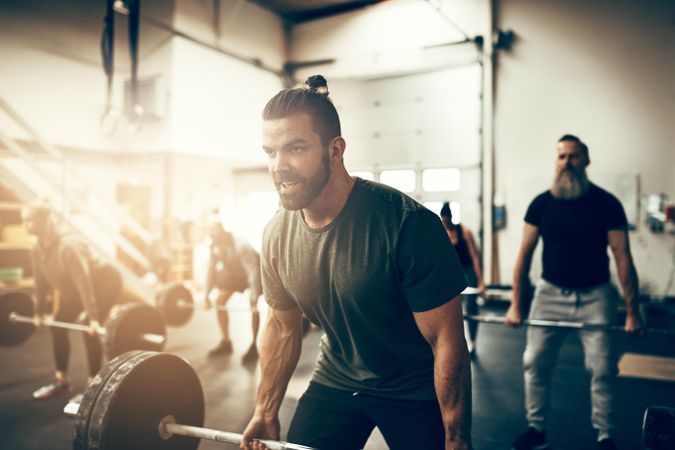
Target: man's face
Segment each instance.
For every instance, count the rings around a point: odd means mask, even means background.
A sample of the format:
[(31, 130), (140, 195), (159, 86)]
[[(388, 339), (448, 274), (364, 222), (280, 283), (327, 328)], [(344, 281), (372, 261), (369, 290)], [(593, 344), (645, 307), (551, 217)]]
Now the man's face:
[(565, 170), (573, 170), (577, 173), (585, 169), (589, 162), (581, 148), (576, 142), (564, 141), (557, 144), (557, 152), (556, 163), (557, 173), (560, 173)]
[(331, 171), (328, 150), (322, 145), (320, 137), (313, 129), (311, 117), (305, 113), (300, 113), (285, 118), (265, 121), (263, 125), (263, 148), (268, 157), (268, 169), (279, 193), (282, 206), (288, 210), (296, 210), (306, 208), (311, 205), (324, 189), (329, 180)]
[(552, 192), (555, 197), (566, 199), (570, 199), (577, 198), (585, 193), (588, 187), (588, 181), (585, 170), (590, 162), (577, 142), (565, 141), (558, 143), (556, 151), (556, 173), (552, 188)]
[(47, 227), (47, 218), (44, 214), (40, 214), (40, 211), (34, 208), (29, 208), (22, 209), (22, 219), (24, 227), (29, 234), (34, 235), (43, 235)]

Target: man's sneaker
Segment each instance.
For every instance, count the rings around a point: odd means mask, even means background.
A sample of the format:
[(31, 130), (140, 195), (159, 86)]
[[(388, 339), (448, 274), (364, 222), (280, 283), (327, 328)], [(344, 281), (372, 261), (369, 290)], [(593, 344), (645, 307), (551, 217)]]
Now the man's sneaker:
[(55, 381), (34, 391), (32, 395), (34, 399), (41, 400), (46, 400), (66, 393), (70, 393), (72, 390), (71, 384), (67, 381), (63, 381), (55, 380)]
[(598, 440), (597, 449), (600, 450), (616, 450), (617, 448), (614, 442), (611, 438), (606, 438), (599, 441)]
[(529, 427), (526, 432), (520, 435), (512, 444), (512, 450), (540, 450), (547, 449), (548, 445), (546, 439), (546, 433), (538, 430), (532, 427)]
[(248, 364), (256, 362), (258, 358), (258, 352), (256, 347), (255, 344), (250, 346), (247, 352), (243, 355), (242, 360), (242, 364)]
[(206, 355), (211, 358), (221, 356), (232, 354), (233, 350), (232, 342), (223, 340), (214, 348), (210, 350)]

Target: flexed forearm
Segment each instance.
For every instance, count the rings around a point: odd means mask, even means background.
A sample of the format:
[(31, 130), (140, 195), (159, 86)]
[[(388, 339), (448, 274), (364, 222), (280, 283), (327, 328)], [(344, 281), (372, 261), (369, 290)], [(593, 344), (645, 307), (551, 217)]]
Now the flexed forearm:
[(270, 418), (277, 416), (290, 379), (297, 365), (301, 353), (302, 341), (302, 316), (299, 310), (281, 311), (271, 309), (269, 317), (263, 335), (260, 353), (261, 368), (262, 372), (254, 416)]
[(442, 414), (445, 433), (445, 450), (456, 449), (469, 449), (471, 440), (471, 376), (470, 361), (465, 347), (453, 346), (441, 341), (434, 346), (434, 354), (435, 360), (434, 375), (435, 387)]

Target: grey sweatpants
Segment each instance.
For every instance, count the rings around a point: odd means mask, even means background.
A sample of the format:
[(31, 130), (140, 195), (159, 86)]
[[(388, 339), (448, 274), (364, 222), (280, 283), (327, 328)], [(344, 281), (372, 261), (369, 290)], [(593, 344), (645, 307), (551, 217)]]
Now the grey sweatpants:
[[(527, 332), (527, 344), (523, 358), (524, 368), (526, 413), (528, 425), (543, 431), (546, 427), (546, 421), (549, 410), (551, 377), (560, 348), (566, 336), (571, 332), (578, 332), (583, 345), (585, 366), (591, 375), (591, 397), (592, 411), (591, 422), (601, 438), (609, 436), (613, 428), (612, 411), (612, 391), (617, 372), (617, 358), (613, 348), (611, 332), (601, 331), (575, 331), (563, 328), (550, 328), (530, 327)], [(615, 288), (609, 283), (580, 291), (560, 288), (542, 279), (537, 285), (529, 317), (533, 319), (575, 321), (600, 324), (614, 324), (618, 294)]]

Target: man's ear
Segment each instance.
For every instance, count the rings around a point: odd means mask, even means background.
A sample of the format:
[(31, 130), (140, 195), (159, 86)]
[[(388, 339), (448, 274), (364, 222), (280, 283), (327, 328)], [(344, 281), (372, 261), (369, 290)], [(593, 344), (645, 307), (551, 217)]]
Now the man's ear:
[(331, 160), (339, 161), (343, 159), (343, 157), (346, 147), (346, 142), (341, 136), (337, 136), (330, 142), (329, 147), (329, 153)]

